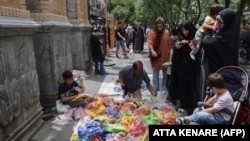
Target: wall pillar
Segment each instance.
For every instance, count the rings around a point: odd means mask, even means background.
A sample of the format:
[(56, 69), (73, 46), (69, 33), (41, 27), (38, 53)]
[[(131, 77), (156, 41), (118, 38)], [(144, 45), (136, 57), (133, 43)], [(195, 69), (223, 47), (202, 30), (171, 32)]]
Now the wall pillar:
[(62, 72), (66, 70), (72, 70), (72, 66), (71, 43), (70, 31), (72, 26), (68, 21), (66, 17), (52, 14), (44, 13), (35, 13), (30, 15), (41, 25), (41, 27), (34, 37), (34, 44), (35, 56), (37, 64), (36, 65), (38, 73), (39, 78), (40, 96), (40, 100), (43, 107), (51, 107), (55, 106), (58, 95), (57, 93), (59, 84), (62, 82)]
[(33, 36), (40, 26), (30, 18), (30, 13), (26, 10), (7, 7), (0, 6), (0, 75), (0, 141), (14, 141), (29, 140), (40, 127), (42, 126), (43, 122), (41, 117), (42, 113), (42, 108), (40, 104), (39, 98), (40, 94), (36, 66), (34, 51), (33, 40)]
[(73, 62), (73, 69), (82, 70), (86, 71), (87, 73), (91, 71), (92, 71), (92, 62), (90, 48), (90, 34), (91, 26), (88, 21), (88, 17), (86, 17), (87, 12), (87, 1), (85, 0), (67, 0), (66, 4), (69, 21), (73, 24), (73, 27), (71, 31), (71, 42)]

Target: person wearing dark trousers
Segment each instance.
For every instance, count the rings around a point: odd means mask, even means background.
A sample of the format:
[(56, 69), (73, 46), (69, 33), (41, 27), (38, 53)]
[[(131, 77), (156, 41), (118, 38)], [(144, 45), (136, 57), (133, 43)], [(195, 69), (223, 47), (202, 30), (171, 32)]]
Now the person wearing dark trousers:
[(95, 74), (105, 75), (107, 74), (104, 68), (104, 65), (103, 65), (105, 58), (104, 52), (101, 45), (102, 44), (99, 39), (98, 37), (99, 35), (100, 34), (98, 29), (94, 29), (92, 35), (91, 33), (91, 38), (90, 42), (91, 44), (91, 54), (92, 58), (95, 63)]

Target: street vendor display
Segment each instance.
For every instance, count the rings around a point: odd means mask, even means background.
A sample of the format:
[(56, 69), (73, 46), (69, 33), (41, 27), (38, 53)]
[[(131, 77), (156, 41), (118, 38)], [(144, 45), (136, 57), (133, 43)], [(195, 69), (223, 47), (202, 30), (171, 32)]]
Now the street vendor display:
[(83, 108), (77, 112), (82, 112), (82, 116), (79, 120), (74, 132), (71, 137), (71, 141), (144, 141), (148, 139), (148, 125), (155, 124), (161, 124), (169, 125), (173, 124), (173, 119), (179, 116), (175, 109), (175, 108), (164, 102), (157, 100), (157, 98), (152, 98), (148, 100), (138, 101), (122, 101), (117, 102), (111, 97), (102, 97), (94, 98), (83, 110)]

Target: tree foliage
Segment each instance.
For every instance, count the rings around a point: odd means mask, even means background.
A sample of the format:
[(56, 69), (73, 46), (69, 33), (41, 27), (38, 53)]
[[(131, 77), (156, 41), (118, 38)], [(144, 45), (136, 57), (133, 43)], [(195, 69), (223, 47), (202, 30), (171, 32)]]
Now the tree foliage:
[[(191, 20), (194, 24), (198, 23), (204, 19), (208, 12), (209, 8), (212, 4), (217, 3), (225, 7), (233, 8), (235, 11), (239, 10), (238, 8), (242, 0), (106, 0), (109, 12), (113, 13), (114, 17), (119, 20), (124, 20), (127, 22), (133, 22), (138, 23), (149, 24), (153, 23), (158, 16), (162, 16), (165, 20), (167, 24), (171, 25), (180, 23), (182, 20), (186, 19)], [(250, 1), (246, 0), (248, 4)]]
[(135, 11), (135, 7), (134, 4), (137, 1), (133, 0), (106, 0), (107, 6), (108, 11), (112, 13), (116, 19), (121, 20), (127, 21), (131, 22), (131, 21), (135, 20), (135, 16), (133, 16)]
[(165, 19), (166, 23), (170, 25), (175, 24), (179, 24), (182, 20), (186, 19), (190, 20), (195, 24), (203, 20), (208, 13), (209, 8), (212, 4), (216, 3), (221, 5), (226, 8), (230, 8), (236, 11), (237, 15), (236, 21), (237, 35), (238, 35), (237, 39), (239, 43), (240, 24), (244, 7), (246, 6), (250, 6), (250, 0), (106, 0), (109, 12), (113, 13), (114, 17), (119, 20), (124, 20), (125, 22), (129, 22), (147, 24), (152, 24), (158, 16), (162, 16)]

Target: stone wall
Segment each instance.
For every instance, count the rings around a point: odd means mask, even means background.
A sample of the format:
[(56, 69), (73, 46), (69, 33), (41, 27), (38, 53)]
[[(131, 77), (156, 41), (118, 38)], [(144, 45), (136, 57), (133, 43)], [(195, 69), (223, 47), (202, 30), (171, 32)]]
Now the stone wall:
[(55, 22), (53, 23), (46, 23), (42, 24), (40, 31), (35, 34), (33, 42), (34, 42), (35, 50), (36, 65), (39, 78), (40, 93), (40, 97), (41, 103), (43, 107), (51, 107), (55, 106), (55, 102), (58, 97), (57, 90), (58, 92), (58, 86), (61, 81), (62, 83), (62, 77), (61, 75), (64, 70), (72, 70), (72, 56), (70, 40), (70, 34), (71, 24), (67, 23), (60, 23), (59, 27), (55, 28), (52, 26), (59, 24)]
[(88, 74), (88, 72), (92, 71), (92, 62), (87, 60), (91, 60), (90, 43), (90, 34), (91, 26), (87, 24), (80, 24), (78, 25), (74, 25), (74, 27), (72, 28), (70, 37), (71, 39), (72, 55), (73, 60), (72, 61), (74, 70), (75, 69), (80, 70), (85, 70)]
[[(62, 82), (62, 77), (61, 75), (63, 71), (75, 69), (79, 70), (83, 70), (88, 72), (92, 70), (92, 63), (90, 55), (89, 39), (91, 26), (88, 22), (84, 22), (83, 16), (81, 15), (82, 11), (79, 0), (64, 0), (63, 2), (60, 0), (51, 1), (47, 1), (43, 0), (41, 7), (42, 13), (32, 13), (31, 16), (35, 21), (41, 25), (40, 31), (36, 32), (34, 37), (35, 53), (36, 61), (40, 63), (36, 64), (38, 72), (40, 91), (40, 99), (42, 106), (47, 108), (55, 106), (55, 102), (58, 97), (57, 93), (59, 84)], [(59, 2), (61, 2), (61, 8), (57, 8)], [(65, 12), (67, 16), (61, 15)]]
[(92, 70), (89, 42), (90, 34), (89, 34), (91, 26), (88, 22), (87, 11), (87, 0), (73, 0), (75, 7), (76, 17), (68, 18), (68, 12), (69, 6), (66, 0), (0, 0), (0, 76), (0, 140), (14, 140), (29, 140), (43, 123), (41, 116), (43, 109), (50, 107), (55, 106), (55, 102), (58, 97), (57, 91), (58, 85), (62, 79), (61, 73), (65, 70), (70, 70), (75, 69), (87, 71)]
[(73, 59), (72, 61), (74, 70), (75, 69), (80, 70), (84, 70), (87, 72), (92, 71), (92, 62), (88, 60), (91, 60), (90, 51), (90, 43), (89, 45), (90, 39), (90, 35), (91, 25), (87, 22), (86, 10), (88, 9), (86, 3), (88, 2), (85, 0), (67, 0), (66, 7), (69, 19), (69, 20), (73, 26), (70, 37), (71, 38), (72, 54)]
[(0, 140), (28, 140), (37, 130), (42, 124), (43, 122), (41, 118), (42, 112), (42, 108), (40, 105), (39, 97), (40, 95), (36, 65), (34, 53), (34, 47), (32, 37), (37, 29), (41, 26), (32, 20), (25, 18), (8, 17), (0, 16), (0, 84)]

